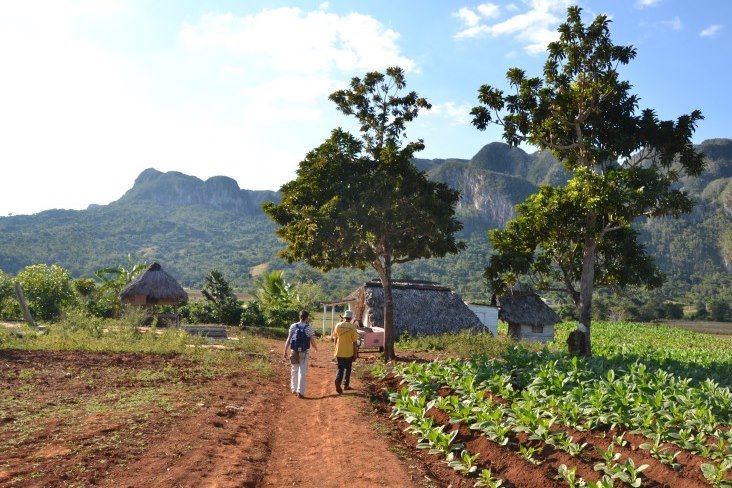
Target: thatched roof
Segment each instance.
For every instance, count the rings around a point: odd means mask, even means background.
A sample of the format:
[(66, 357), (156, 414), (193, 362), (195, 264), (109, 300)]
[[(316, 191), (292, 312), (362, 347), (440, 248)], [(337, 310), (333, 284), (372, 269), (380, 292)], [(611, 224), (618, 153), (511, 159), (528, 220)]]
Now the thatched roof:
[(549, 325), (553, 325), (560, 322), (560, 318), (537, 294), (529, 292), (523, 292), (497, 297), (497, 304), (499, 308), (499, 318), (511, 325), (526, 325), (530, 326)]
[[(469, 309), (460, 296), (454, 293), (448, 288), (432, 282), (412, 281), (398, 281), (393, 283), (394, 318), (395, 332), (397, 336), (406, 331), (413, 335), (423, 335), (457, 331), (470, 328), (482, 328), (482, 324), (476, 315)], [(373, 281), (365, 284), (358, 292), (361, 303), (357, 307), (356, 315), (360, 317), (362, 313), (368, 314), (368, 323), (372, 325), (383, 324), (383, 289), (379, 281)]]
[(135, 300), (135, 297), (144, 296), (147, 304), (164, 303), (171, 303), (176, 304), (187, 300), (187, 294), (179, 283), (170, 275), (163, 270), (157, 262), (151, 265), (146, 271), (127, 285), (120, 294), (120, 297), (123, 302), (130, 302)]

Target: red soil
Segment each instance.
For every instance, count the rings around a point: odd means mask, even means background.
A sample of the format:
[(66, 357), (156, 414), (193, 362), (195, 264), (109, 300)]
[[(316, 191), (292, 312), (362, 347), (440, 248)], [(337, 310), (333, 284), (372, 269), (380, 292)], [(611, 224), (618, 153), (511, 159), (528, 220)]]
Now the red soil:
[[(194, 406), (173, 415), (161, 409), (151, 409), (142, 417), (129, 418), (122, 412), (93, 413), (81, 419), (77, 429), (71, 430), (61, 421), (46, 421), (40, 432), (18, 446), (0, 453), (0, 486), (97, 486), (124, 487), (169, 486), (174, 487), (295, 486), (414, 487), (424, 479), (424, 471), (406, 466), (374, 428), (374, 415), (358, 378), (352, 377), (353, 390), (339, 397), (334, 390), (335, 365), (331, 361), (332, 350), (326, 344), (312, 360), (306, 399), (300, 400), (289, 393), (289, 366), (277, 356), (283, 344), (272, 341), (275, 377), (265, 379), (241, 372), (223, 375), (208, 380), (195, 379), (176, 401)], [(10, 395), (19, 384), (19, 370), (38, 368), (39, 402), (50, 405), (85, 395), (89, 387), (98, 393), (135, 390), (135, 375), (107, 375), (111, 368), (159, 370), (172, 364), (181, 371), (186, 385), (186, 368), (194, 367), (182, 358), (142, 355), (0, 351), (0, 395)], [(92, 372), (93, 382), (77, 380), (75, 371)], [(0, 432), (16, 421), (11, 415), (0, 418)]]

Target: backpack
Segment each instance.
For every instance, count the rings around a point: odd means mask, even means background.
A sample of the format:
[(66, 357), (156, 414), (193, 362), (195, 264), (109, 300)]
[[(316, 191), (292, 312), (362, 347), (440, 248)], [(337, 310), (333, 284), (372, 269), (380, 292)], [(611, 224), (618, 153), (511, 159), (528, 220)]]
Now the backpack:
[(309, 349), (310, 345), (310, 339), (307, 334), (307, 330), (308, 324), (296, 323), (295, 328), (291, 342), (291, 349), (297, 351), (305, 351)]

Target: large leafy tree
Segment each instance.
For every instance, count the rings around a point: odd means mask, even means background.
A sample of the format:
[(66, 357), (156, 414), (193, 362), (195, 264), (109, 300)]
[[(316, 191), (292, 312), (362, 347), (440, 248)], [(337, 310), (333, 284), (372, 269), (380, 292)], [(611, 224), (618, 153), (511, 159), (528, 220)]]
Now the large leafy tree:
[(385, 73), (369, 72), (362, 78), (353, 78), (349, 88), (333, 93), (330, 98), (344, 114), (354, 116), (360, 125), (360, 138), (337, 128), (326, 141), (310, 152), (300, 164), (296, 179), (283, 186), (281, 203), (264, 205), (266, 213), (281, 226), (277, 233), (288, 243), (281, 255), (289, 261), (301, 260), (324, 271), (340, 267), (375, 268), (383, 287), (384, 297), (385, 359), (394, 359), (392, 276), (393, 266), (399, 263), (457, 252), (464, 246), (453, 237), (462, 228), (454, 213), (459, 194), (444, 184), (431, 181), (410, 162), (414, 153), (424, 148), (423, 141), (405, 142), (405, 125), (416, 117), (421, 109), (429, 109), (429, 103), (414, 92), (403, 94), (406, 84), (401, 68), (391, 67)]
[(555, 288), (567, 293), (577, 309), (580, 323), (587, 329), (586, 355), (592, 354), (589, 338), (593, 292), (596, 286), (622, 287), (629, 285), (659, 286), (663, 277), (637, 240), (637, 235), (631, 226), (636, 217), (677, 216), (691, 210), (693, 202), (676, 183), (682, 175), (698, 176), (704, 168), (703, 155), (694, 148), (691, 137), (702, 114), (697, 110), (673, 120), (660, 120), (652, 109), (638, 110), (639, 97), (631, 92), (631, 83), (621, 79), (618, 68), (629, 63), (636, 55), (635, 47), (614, 45), (609, 30), (610, 20), (604, 15), (597, 16), (589, 25), (583, 25), (580, 7), (569, 7), (566, 21), (559, 28), (559, 40), (548, 45), (548, 57), (541, 77), (529, 77), (519, 67), (507, 71), (509, 93), (487, 84), (479, 88), (479, 105), (472, 110), (473, 122), (481, 131), (493, 122), (503, 127), (503, 138), (511, 145), (526, 143), (552, 152), (573, 176), (563, 188), (544, 187), (517, 207), (517, 217), (502, 230), (493, 231), (490, 236), (495, 252), (486, 271), (488, 281), (495, 291), (504, 291), (523, 277), (528, 277), (541, 289)]

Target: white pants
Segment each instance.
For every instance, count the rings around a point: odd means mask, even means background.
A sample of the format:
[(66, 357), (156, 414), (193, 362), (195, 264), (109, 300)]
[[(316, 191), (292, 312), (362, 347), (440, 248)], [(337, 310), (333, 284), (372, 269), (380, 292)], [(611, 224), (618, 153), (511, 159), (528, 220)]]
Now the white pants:
[(308, 351), (299, 352), (300, 359), (299, 364), (291, 364), (291, 390), (303, 395), (304, 395), (306, 386), (306, 377), (309, 363), (308, 356)]

